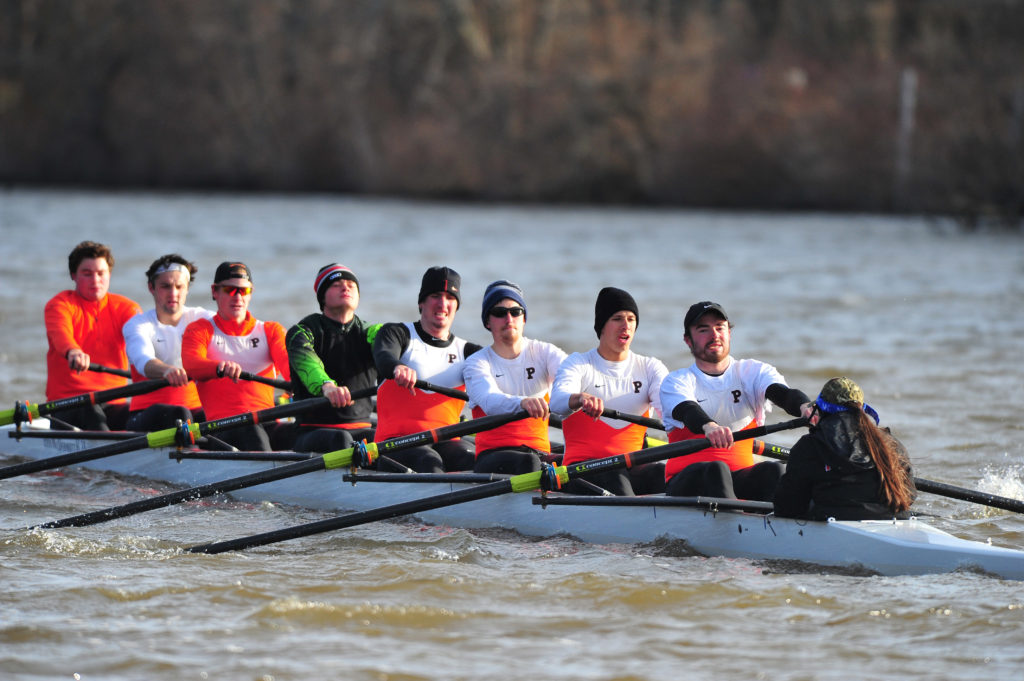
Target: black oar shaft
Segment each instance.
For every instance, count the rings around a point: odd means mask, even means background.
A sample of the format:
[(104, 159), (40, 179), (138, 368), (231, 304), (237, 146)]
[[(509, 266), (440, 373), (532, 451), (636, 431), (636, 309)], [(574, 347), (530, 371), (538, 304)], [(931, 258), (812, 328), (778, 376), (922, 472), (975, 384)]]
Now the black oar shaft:
[(439, 441), (456, 438), (499, 427), (513, 421), (527, 417), (528, 413), (524, 409), (514, 413), (487, 416), (462, 422), (430, 431), (424, 431), (404, 436), (395, 437), (376, 444), (377, 449), (380, 453), (384, 454), (426, 444), (432, 444)]
[(915, 477), (913, 481), (918, 490), (930, 493), (1020, 513), (1024, 513), (1024, 501), (951, 485), (935, 481), (927, 480)]
[(459, 490), (445, 495), (406, 502), (309, 523), (298, 526), (237, 539), (194, 546), (187, 549), (191, 553), (219, 554), (225, 552), (245, 549), (263, 545), (346, 528), (377, 521), (384, 520), (452, 505), (501, 495), (512, 491), (512, 484), (508, 479)]
[[(90, 525), (155, 509), (284, 479), (310, 472), (350, 465), (353, 460), (353, 447), (313, 458), (218, 482), (208, 484), (115, 507), (50, 522), (41, 527), (61, 527)], [(527, 412), (521, 411), (511, 414), (490, 416), (403, 437), (395, 438), (371, 445), (378, 451), (394, 451), (486, 430), (527, 416)]]
[(437, 385), (423, 380), (417, 380), (414, 385), (419, 389), (432, 392), (465, 401), (469, 400), (468, 394), (460, 390)]
[(654, 429), (664, 431), (665, 428), (662, 422), (653, 418), (625, 413), (611, 409), (604, 409), (601, 415), (607, 418), (621, 420)]
[(229, 492), (248, 487), (271, 482), (306, 473), (324, 469), (325, 465), (322, 456), (251, 474), (154, 497), (42, 524), (37, 527), (48, 528), (73, 527), (90, 525), (173, 505)]
[(90, 364), (87, 370), (98, 373), (107, 373), (130, 379), (131, 375), (130, 370), (109, 367), (97, 364)]
[(96, 404), (101, 404), (114, 400), (151, 392), (168, 385), (164, 378), (133, 383), (127, 385), (50, 401), (40, 404), (35, 404), (18, 402), (14, 409), (0, 411), (0, 424), (18, 423), (38, 417), (65, 410)]
[[(187, 550), (193, 553), (207, 553), (212, 554), (255, 547), (287, 540), (459, 504), (513, 492), (533, 491), (541, 487), (544, 475), (542, 471), (514, 476), (509, 479), (443, 494), (323, 520), (243, 538), (194, 546)], [(600, 470), (631, 467), (635, 465), (693, 453), (710, 446), (710, 442), (704, 438), (674, 443), (607, 458), (581, 462), (561, 469), (568, 480)], [(787, 422), (734, 432), (734, 440), (743, 440), (790, 428), (806, 425), (806, 419), (798, 418)]]
[[(141, 437), (61, 455), (0, 468), (0, 480), (35, 472), (57, 468), (151, 447), (174, 446), (178, 429), (173, 428), (153, 432)], [(260, 411), (241, 414), (192, 425), (188, 430), (197, 437), (242, 426), (296, 415), (311, 409), (329, 404), (327, 398), (320, 397), (268, 408)]]
[[(680, 441), (616, 456), (579, 462), (566, 466), (571, 477), (575, 477), (601, 471), (619, 468), (629, 468), (639, 465), (695, 453), (711, 446), (706, 437)], [(733, 441), (738, 441), (761, 437), (771, 433), (798, 427), (806, 424), (806, 419), (799, 418), (788, 421), (733, 432)]]
[(291, 391), (293, 387), (292, 383), (282, 379), (270, 378), (251, 373), (243, 370), (240, 375), (241, 379), (262, 384), (267, 385), (286, 391)]
[(76, 464), (146, 448), (148, 444), (147, 435), (135, 438), (43, 459), (34, 460), (0, 468), (0, 480)]
[(165, 379), (154, 379), (130, 384), (118, 387), (51, 401), (38, 405), (38, 411), (40, 416), (68, 409), (94, 404), (101, 404), (112, 400), (130, 397), (147, 393), (169, 385)]
[[(912, 477), (913, 482), (917, 490), (929, 493), (1020, 513), (1024, 513), (1024, 501), (992, 494), (917, 477)], [(790, 449), (785, 447), (761, 442), (756, 442), (755, 447), (755, 453), (784, 461), (788, 460)]]

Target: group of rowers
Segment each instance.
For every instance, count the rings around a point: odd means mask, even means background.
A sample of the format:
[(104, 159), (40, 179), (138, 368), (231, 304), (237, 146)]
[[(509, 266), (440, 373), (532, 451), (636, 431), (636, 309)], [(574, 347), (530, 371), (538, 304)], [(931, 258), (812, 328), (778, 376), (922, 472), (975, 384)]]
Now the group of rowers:
[[(360, 302), (359, 280), (351, 269), (336, 262), (318, 269), (312, 285), (320, 309), (286, 330), (278, 322), (257, 320), (248, 310), (254, 289), (252, 273), (246, 263), (227, 261), (218, 265), (210, 288), (216, 311), (185, 305), (197, 267), (177, 253), (160, 256), (145, 273), (155, 306), (144, 313), (136, 302), (108, 291), (114, 258), (109, 246), (85, 240), (70, 252), (68, 265), (74, 288), (57, 294), (45, 306), (48, 401), (119, 386), (126, 380), (111, 373), (87, 371), (91, 364), (130, 370), (132, 380), (165, 379), (168, 386), (123, 401), (71, 409), (50, 416), (56, 425), (93, 430), (150, 431), (174, 426), (177, 422), (213, 420), (264, 409), (274, 405), (274, 386), (241, 378), (247, 375), (291, 381), (294, 400), (323, 397), (327, 403), (298, 415), (294, 424), (253, 424), (217, 433), (229, 445), (245, 451), (281, 449), (322, 453), (347, 448), (359, 440), (381, 441), (457, 423), (467, 403), (440, 388), (464, 390), (474, 418), (525, 411), (528, 416), (469, 437), (395, 451), (377, 462), (380, 469), (432, 473), (469, 470), (484, 473), (522, 474), (560, 459), (564, 465), (643, 449), (647, 427), (605, 415), (660, 415), (670, 442), (704, 437), (711, 445), (695, 453), (626, 469), (595, 472), (569, 483), (568, 492), (583, 494), (701, 496), (773, 501), (778, 515), (819, 519), (889, 518), (906, 516), (915, 494), (906, 450), (879, 422), (859, 387), (848, 378), (830, 379), (815, 400), (789, 385), (776, 368), (762, 361), (731, 357), (731, 321), (722, 306), (709, 300), (690, 305), (684, 319), (684, 340), (694, 358), (693, 365), (670, 372), (660, 360), (630, 351), (641, 316), (635, 299), (621, 288), (605, 287), (597, 295), (594, 318), (597, 347), (570, 355), (555, 345), (524, 336), (528, 308), (523, 290), (512, 281), (496, 280), (483, 291), (480, 319), (493, 341), (486, 348), (454, 335), (451, 328), (464, 300), (460, 275), (448, 266), (433, 266), (423, 274), (418, 295), (418, 320), (369, 325), (355, 314)], [(793, 446), (787, 467), (776, 461), (755, 462), (751, 440), (734, 440), (732, 432), (761, 425), (773, 404), (795, 417), (807, 418), (811, 430)], [(560, 415), (565, 452), (553, 456), (548, 433), (550, 414)]]

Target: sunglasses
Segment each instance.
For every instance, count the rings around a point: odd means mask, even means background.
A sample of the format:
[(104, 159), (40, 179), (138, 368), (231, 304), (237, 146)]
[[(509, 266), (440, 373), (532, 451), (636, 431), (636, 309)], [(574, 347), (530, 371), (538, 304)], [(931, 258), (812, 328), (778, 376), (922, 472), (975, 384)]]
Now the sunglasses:
[(237, 295), (242, 296), (250, 295), (252, 292), (252, 286), (242, 286), (220, 285), (219, 287), (220, 291), (231, 296)]
[(511, 307), (505, 307), (497, 306), (490, 309), (489, 314), (492, 318), (503, 318), (507, 315), (511, 315), (513, 318), (517, 318), (525, 314), (525, 308), (517, 306)]

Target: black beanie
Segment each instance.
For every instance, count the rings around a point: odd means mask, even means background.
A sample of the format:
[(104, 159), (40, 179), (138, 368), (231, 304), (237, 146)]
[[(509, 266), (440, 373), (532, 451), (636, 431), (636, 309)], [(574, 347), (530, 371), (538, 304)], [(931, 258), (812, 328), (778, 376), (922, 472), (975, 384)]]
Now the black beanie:
[(430, 268), (424, 273), (418, 298), (418, 303), (422, 303), (431, 293), (446, 292), (456, 298), (458, 307), (461, 307), (461, 277), (455, 270), (444, 266), (435, 266)]
[(599, 339), (602, 330), (609, 318), (619, 311), (625, 310), (633, 312), (636, 316), (638, 326), (639, 322), (639, 312), (636, 302), (630, 294), (622, 289), (611, 287), (605, 287), (599, 292), (595, 306), (595, 330)]

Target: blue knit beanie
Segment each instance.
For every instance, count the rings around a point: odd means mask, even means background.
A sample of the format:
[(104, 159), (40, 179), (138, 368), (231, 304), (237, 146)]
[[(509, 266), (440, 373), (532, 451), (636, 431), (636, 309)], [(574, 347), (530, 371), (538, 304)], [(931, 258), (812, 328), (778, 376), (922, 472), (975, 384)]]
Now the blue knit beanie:
[(481, 319), (486, 329), (487, 327), (487, 320), (490, 309), (503, 299), (511, 299), (518, 303), (524, 310), (524, 323), (526, 319), (526, 311), (527, 307), (523, 295), (522, 289), (515, 283), (505, 280), (498, 280), (490, 284), (486, 289), (483, 297)]

